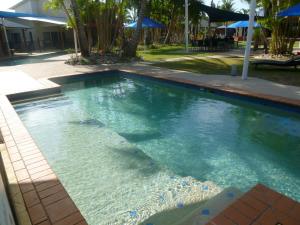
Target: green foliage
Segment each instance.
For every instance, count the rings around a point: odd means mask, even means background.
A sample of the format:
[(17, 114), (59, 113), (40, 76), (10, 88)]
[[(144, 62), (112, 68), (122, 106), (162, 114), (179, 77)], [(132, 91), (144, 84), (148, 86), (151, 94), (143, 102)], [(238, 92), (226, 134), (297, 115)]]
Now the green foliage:
[(221, 4), (219, 8), (225, 10), (235, 12), (233, 11), (237, 11), (234, 9), (234, 0), (222, 0)]
[[(243, 58), (230, 58), (226, 57), (220, 58), (212, 58), (207, 57), (203, 58), (189, 60), (185, 60), (170, 62), (162, 62), (154, 64), (154, 66), (164, 67), (184, 71), (188, 71), (198, 73), (201, 77), (201, 74), (212, 75), (230, 75), (232, 65), (237, 65), (238, 74), (242, 74), (243, 64)], [(300, 86), (300, 76), (299, 69), (295, 70), (294, 68), (285, 68), (281, 69), (277, 67), (266, 66), (260, 69), (256, 69), (251, 63), (248, 71), (250, 76), (256, 77), (288, 85)]]
[(282, 18), (277, 16), (277, 13), (283, 10), (300, 2), (300, 0), (258, 0), (258, 6), (260, 6), (264, 9), (265, 13), (265, 18), (258, 20), (264, 27), (268, 29), (272, 32), (271, 41), (270, 45), (271, 53), (276, 55), (287, 54), (291, 54), (293, 47), (296, 38), (300, 36), (300, 22), (299, 18), (295, 17)]

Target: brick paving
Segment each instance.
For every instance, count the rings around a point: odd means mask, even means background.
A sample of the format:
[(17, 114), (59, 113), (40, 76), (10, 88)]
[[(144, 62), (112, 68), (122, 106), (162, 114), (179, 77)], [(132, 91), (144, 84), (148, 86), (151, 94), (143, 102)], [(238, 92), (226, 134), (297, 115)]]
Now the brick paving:
[[(7, 177), (15, 176), (17, 182), (9, 184), (12, 186), (18, 186), (13, 189), (19, 189), (32, 225), (64, 225), (87, 224), (85, 220), (57, 177), (54, 173), (28, 132), (22, 123), (9, 101), (5, 96), (0, 96), (0, 127), (6, 147), (9, 156), (5, 163), (11, 163), (13, 169)], [(19, 224), (24, 224), (23, 218), (20, 218)]]
[(242, 196), (210, 221), (205, 225), (300, 225), (300, 203), (293, 200), (261, 184), (258, 184), (248, 192)]

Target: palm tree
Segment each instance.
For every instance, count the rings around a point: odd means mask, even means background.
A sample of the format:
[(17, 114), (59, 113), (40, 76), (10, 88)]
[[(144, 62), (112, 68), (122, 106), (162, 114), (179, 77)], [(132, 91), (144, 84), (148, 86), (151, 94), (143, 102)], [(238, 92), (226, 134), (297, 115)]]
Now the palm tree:
[(235, 11), (234, 6), (234, 0), (222, 0), (221, 6), (218, 8), (225, 10), (234, 12)]
[(249, 9), (241, 9), (239, 12), (239, 13), (244, 14), (249, 14), (250, 10), (249, 12)]
[(82, 57), (87, 57), (90, 55), (88, 43), (87, 38), (82, 21), (81, 19), (79, 9), (76, 0), (70, 0), (71, 6), (75, 20), (76, 28), (78, 35), (80, 47)]
[(123, 56), (128, 57), (135, 57), (136, 55), (137, 48), (140, 38), (142, 30), (142, 23), (145, 15), (146, 9), (146, 7), (148, 0), (140, 0), (140, 4), (138, 16), (137, 26), (133, 35), (132, 39), (124, 45), (123, 52)]

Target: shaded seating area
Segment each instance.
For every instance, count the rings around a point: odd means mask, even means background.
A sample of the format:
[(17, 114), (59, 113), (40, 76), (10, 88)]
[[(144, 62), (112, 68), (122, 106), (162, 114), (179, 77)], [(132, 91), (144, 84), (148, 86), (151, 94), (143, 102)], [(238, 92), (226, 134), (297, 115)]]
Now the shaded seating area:
[(293, 57), (290, 59), (282, 61), (283, 60), (257, 60), (252, 62), (253, 65), (255, 65), (256, 70), (260, 64), (260, 66), (266, 65), (270, 66), (283, 67), (294, 67), (296, 70), (299, 65), (300, 67), (300, 56), (295, 56), (297, 57)]
[(209, 37), (202, 40), (192, 40), (191, 42), (192, 46), (191, 51), (204, 51), (208, 52), (225, 51), (229, 50), (233, 48), (234, 48), (234, 38), (232, 37), (219, 38), (213, 37)]
[[(224, 37), (219, 37), (215, 34), (216, 33), (212, 34), (209, 29), (206, 36), (201, 39), (197, 39), (191, 40), (191, 42), (192, 46), (191, 51), (205, 51), (209, 52), (218, 51), (226, 51), (231, 49), (234, 48), (234, 40), (233, 35), (230, 35), (230, 32), (225, 32), (225, 33)], [(236, 13), (212, 7), (199, 3), (199, 10), (206, 13), (209, 17), (208, 22), (208, 26), (210, 30), (210, 23), (217, 22), (243, 21), (249, 20), (249, 16), (245, 14)], [(227, 28), (225, 25), (224, 27), (225, 31)]]

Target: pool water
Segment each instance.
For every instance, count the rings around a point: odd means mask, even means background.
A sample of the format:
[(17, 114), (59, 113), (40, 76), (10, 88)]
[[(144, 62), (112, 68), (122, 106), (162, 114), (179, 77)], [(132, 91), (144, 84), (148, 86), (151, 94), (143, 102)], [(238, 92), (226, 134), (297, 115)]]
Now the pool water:
[(97, 78), (74, 81), (63, 85), (63, 96), (44, 100), (16, 105), (15, 109), (52, 167), (87, 220), (89, 224), (137, 224), (159, 211), (180, 207), (212, 197), (226, 187), (233, 186), (245, 191), (258, 182), (262, 183), (299, 201), (300, 197), (300, 116), (277, 109), (213, 94), (209, 92), (152, 80), (138, 78), (129, 74), (114, 72), (108, 75), (102, 75)]

